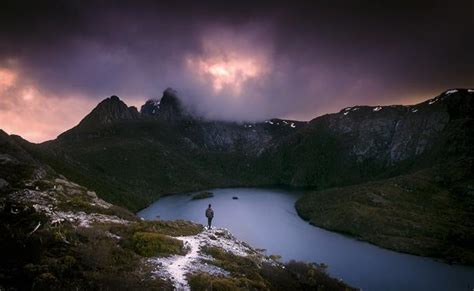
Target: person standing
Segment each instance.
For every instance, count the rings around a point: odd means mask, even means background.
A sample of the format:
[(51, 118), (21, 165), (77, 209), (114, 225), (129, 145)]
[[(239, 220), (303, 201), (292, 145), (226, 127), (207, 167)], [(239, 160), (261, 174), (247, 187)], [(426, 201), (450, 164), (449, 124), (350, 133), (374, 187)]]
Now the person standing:
[(205, 215), (208, 219), (208, 229), (211, 229), (211, 226), (212, 220), (214, 216), (214, 212), (212, 208), (211, 209), (211, 204), (209, 204), (208, 208), (206, 210)]

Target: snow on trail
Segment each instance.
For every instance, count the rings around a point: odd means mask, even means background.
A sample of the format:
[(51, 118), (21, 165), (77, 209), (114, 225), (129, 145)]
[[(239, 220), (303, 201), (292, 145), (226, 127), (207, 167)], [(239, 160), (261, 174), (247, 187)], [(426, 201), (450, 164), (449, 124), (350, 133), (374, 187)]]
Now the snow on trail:
[(244, 242), (239, 241), (226, 229), (220, 228), (210, 229), (193, 236), (189, 236), (175, 237), (183, 242), (184, 246), (188, 251), (184, 256), (178, 255), (162, 258), (159, 257), (148, 260), (155, 266), (154, 274), (163, 277), (170, 279), (174, 283), (174, 287), (178, 290), (190, 290), (186, 276), (188, 274), (199, 272), (203, 272), (218, 276), (229, 276), (228, 272), (216, 266), (208, 264), (207, 262), (214, 259), (201, 251), (204, 246), (213, 247), (218, 247), (239, 256), (245, 256), (252, 254), (261, 256), (262, 260), (269, 260), (261, 254), (249, 246)]
[(180, 239), (184, 244), (185, 248), (189, 248), (189, 252), (184, 256), (175, 255), (175, 256), (163, 259), (162, 264), (164, 270), (170, 278), (174, 283), (175, 288), (179, 290), (185, 290), (189, 289), (185, 275), (191, 265), (193, 265), (198, 258), (198, 251), (200, 248), (199, 241), (191, 237), (181, 237), (177, 239)]

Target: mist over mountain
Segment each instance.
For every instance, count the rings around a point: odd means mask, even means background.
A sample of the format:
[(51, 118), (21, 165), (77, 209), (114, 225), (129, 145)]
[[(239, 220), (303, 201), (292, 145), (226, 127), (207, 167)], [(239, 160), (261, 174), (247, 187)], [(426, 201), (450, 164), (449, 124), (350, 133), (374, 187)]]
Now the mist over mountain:
[[(209, 118), (233, 121), (262, 120), (274, 117), (305, 120), (351, 105), (415, 104), (449, 87), (473, 87), (473, 76), (472, 1), (459, 0), (454, 3), (399, 1), (376, 6), (364, 2), (348, 3), (344, 1), (300, 1), (293, 3), (269, 1), (258, 3), (234, 3), (179, 1), (173, 5), (147, 0), (137, 6), (133, 0), (113, 4), (72, 2), (48, 0), (35, 3), (28, 1), (7, 1), (0, 10), (0, 31), (2, 46), (0, 50), (0, 76), (2, 80), (0, 92), (0, 122), (7, 132), (19, 134), (37, 142), (52, 139), (75, 124), (104, 96), (116, 95), (137, 107), (169, 86), (178, 90), (184, 101)], [(68, 107), (78, 108), (71, 112)]]

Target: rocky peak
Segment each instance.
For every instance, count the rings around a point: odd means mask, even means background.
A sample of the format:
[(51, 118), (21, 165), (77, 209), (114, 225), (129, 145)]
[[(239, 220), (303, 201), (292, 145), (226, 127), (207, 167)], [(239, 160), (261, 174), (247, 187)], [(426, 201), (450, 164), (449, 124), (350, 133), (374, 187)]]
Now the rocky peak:
[(139, 114), (136, 107), (129, 107), (122, 101), (115, 95), (105, 99), (96, 106), (91, 113), (90, 113), (81, 121), (79, 125), (86, 125), (109, 124), (118, 120), (131, 120), (138, 119), (140, 115)]
[(163, 93), (163, 95), (160, 100), (155, 99), (151, 99), (146, 102), (141, 108), (141, 112), (144, 116), (153, 117), (169, 121), (173, 121), (180, 120), (186, 117), (189, 117), (190, 115), (184, 107), (175, 90), (171, 88), (167, 88)]
[(157, 116), (159, 111), (160, 105), (160, 100), (156, 99), (148, 99), (145, 104), (141, 106), (141, 108), (140, 113), (146, 116)]

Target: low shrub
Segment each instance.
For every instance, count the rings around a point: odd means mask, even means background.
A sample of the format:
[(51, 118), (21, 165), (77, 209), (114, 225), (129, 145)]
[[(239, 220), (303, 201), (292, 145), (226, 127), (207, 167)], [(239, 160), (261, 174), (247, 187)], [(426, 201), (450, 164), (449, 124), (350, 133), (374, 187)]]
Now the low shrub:
[(178, 240), (162, 234), (153, 232), (137, 232), (133, 235), (131, 243), (134, 251), (139, 255), (147, 257), (172, 255), (173, 254), (184, 254), (182, 241)]

